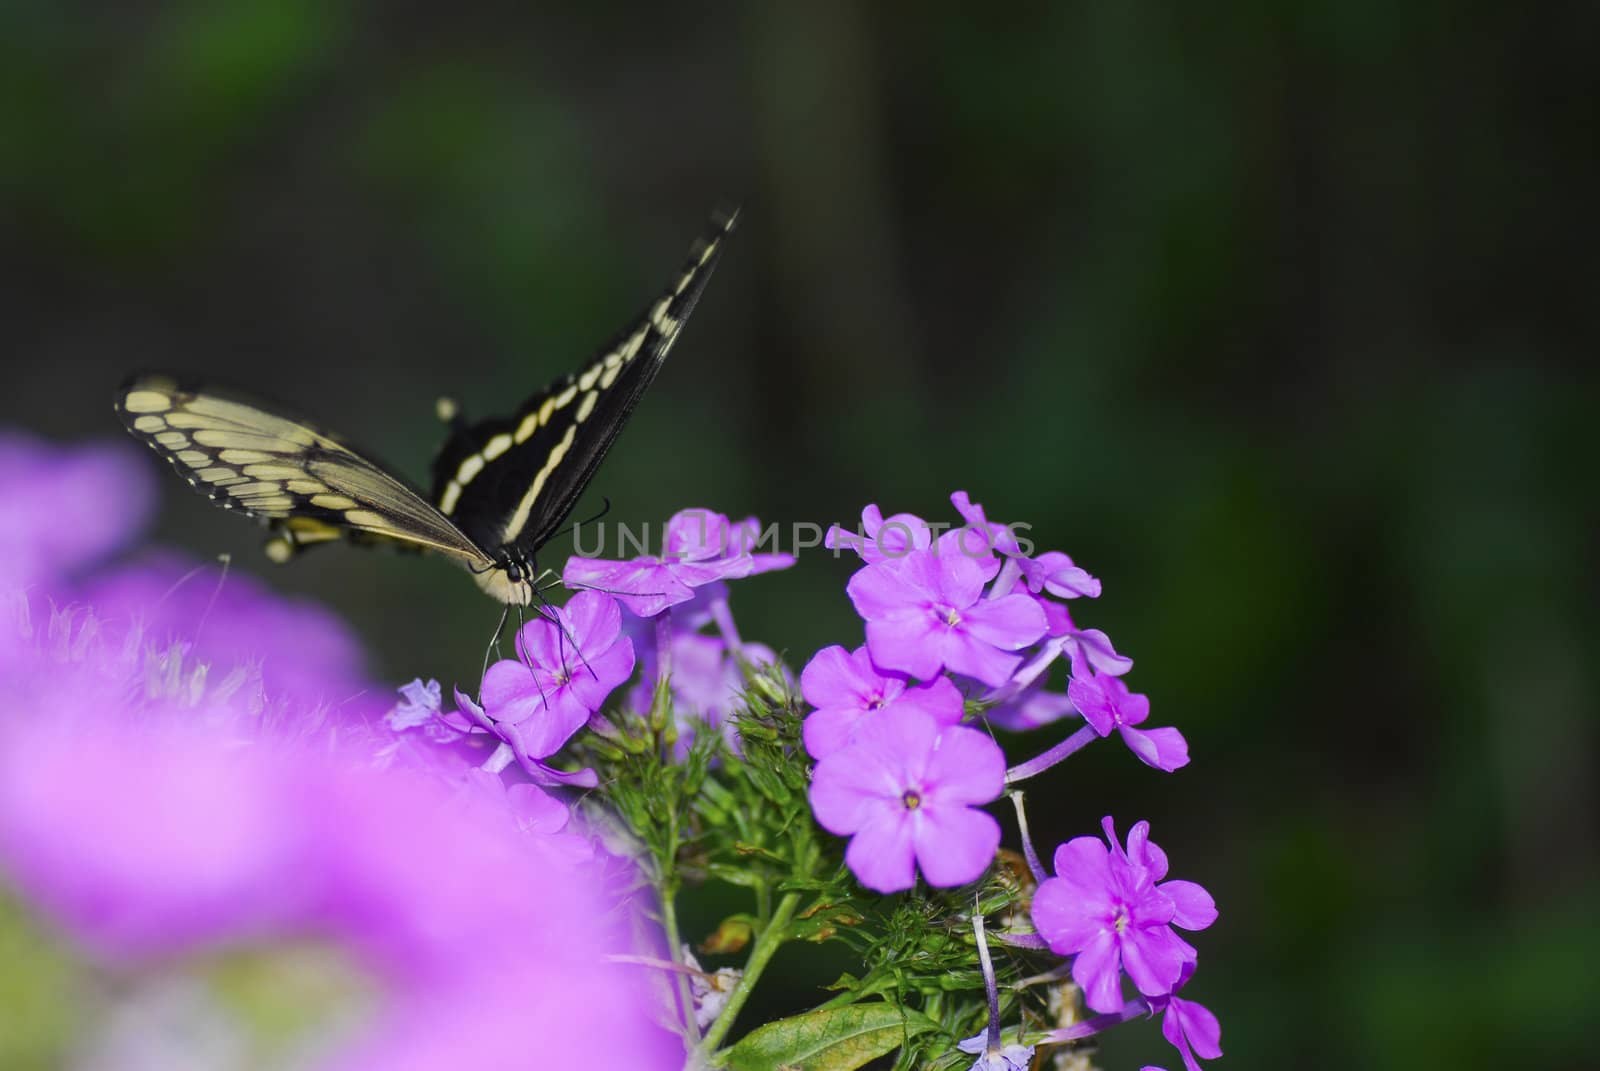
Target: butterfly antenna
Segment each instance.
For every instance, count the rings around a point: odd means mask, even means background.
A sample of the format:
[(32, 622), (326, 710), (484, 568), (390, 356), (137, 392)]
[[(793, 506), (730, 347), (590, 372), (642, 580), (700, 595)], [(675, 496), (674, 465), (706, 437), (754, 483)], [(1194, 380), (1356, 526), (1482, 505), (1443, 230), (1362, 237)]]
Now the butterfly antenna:
[(602, 497), (603, 504), (599, 512), (590, 518), (576, 522), (566, 528), (555, 533), (549, 538), (553, 540), (575, 532), (582, 526), (596, 523), (604, 518), (610, 511), (612, 504), (609, 497)]
[(194, 628), (194, 637), (196, 643), (200, 642), (200, 633), (204, 631), (206, 626), (206, 619), (211, 616), (211, 608), (217, 604), (217, 596), (222, 594), (222, 585), (228, 582), (228, 571), (233, 565), (233, 555), (225, 551), (217, 556), (217, 561), (222, 562), (222, 571), (218, 573), (216, 586), (211, 589), (211, 598), (206, 600), (206, 608), (200, 612), (200, 622)]
[(542, 589), (535, 585), (533, 590), (540, 601), (550, 612), (547, 617), (555, 622), (558, 628), (558, 651), (562, 668), (566, 669), (564, 642), (571, 639), (577, 657), (584, 667), (592, 676), (596, 676), (575, 638), (570, 632), (566, 624), (544, 596)]

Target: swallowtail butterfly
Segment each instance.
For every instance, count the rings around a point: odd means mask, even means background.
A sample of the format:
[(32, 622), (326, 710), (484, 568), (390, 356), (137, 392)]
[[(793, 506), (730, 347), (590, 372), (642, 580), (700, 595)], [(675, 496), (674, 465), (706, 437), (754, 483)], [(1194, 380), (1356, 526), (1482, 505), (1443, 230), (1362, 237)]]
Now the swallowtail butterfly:
[(716, 217), (669, 288), (590, 362), (527, 399), (513, 415), (468, 425), (447, 401), (439, 408), (454, 430), (434, 460), (432, 493), (427, 496), (383, 465), (330, 433), (232, 393), (158, 374), (136, 375), (117, 392), (115, 409), (130, 432), (170, 462), (194, 489), (220, 506), (254, 517), (273, 531), (265, 550), (274, 561), (285, 562), (307, 547), (341, 539), (364, 545), (389, 545), (443, 554), (470, 570), (483, 591), (508, 604), (528, 605), (535, 598), (535, 553), (563, 524), (674, 344), (711, 273), (736, 217)]

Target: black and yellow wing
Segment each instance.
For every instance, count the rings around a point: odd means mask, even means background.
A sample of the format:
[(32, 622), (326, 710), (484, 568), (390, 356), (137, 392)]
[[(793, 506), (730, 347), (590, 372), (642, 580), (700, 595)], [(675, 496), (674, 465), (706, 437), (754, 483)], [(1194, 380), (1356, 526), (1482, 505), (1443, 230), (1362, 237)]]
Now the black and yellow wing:
[(460, 421), (435, 460), (432, 501), (402, 478), (329, 432), (229, 391), (187, 384), (163, 374), (137, 375), (120, 389), (114, 406), (130, 432), (170, 462), (192, 487), (218, 505), (257, 519), (274, 531), (266, 549), (274, 561), (288, 561), (302, 548), (341, 539), (439, 553), (470, 569), (482, 590), (507, 603), (531, 603), (533, 554), (563, 523), (665, 359), (694, 306), (735, 222), (731, 214), (715, 220), (669, 288), (628, 328), (584, 367), (528, 399), (513, 416), (468, 425)]
[(226, 391), (183, 384), (167, 375), (136, 375), (119, 390), (114, 406), (130, 432), (171, 463), (192, 488), (223, 508), (236, 510), (271, 527), (277, 536), (267, 544), (270, 557), (283, 562), (302, 547), (341, 538), (368, 543), (386, 543), (443, 554), (476, 571), (492, 568), (495, 561), (403, 479), (329, 433)]
[(579, 371), (561, 378), (526, 400), (513, 415), (468, 425), (460, 420), (433, 463), (432, 502), (479, 546), (508, 549), (528, 560), (564, 523), (604, 457), (663, 364), (707, 282), (736, 219), (736, 212), (715, 217), (672, 282), (639, 316)]

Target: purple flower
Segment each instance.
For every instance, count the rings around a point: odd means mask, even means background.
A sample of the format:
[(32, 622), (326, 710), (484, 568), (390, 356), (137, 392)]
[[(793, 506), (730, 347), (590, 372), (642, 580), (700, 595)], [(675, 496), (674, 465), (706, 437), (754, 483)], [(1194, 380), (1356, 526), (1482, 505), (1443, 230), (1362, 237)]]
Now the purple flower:
[[(745, 673), (729, 644), (720, 636), (674, 627), (671, 633), (670, 688), (681, 734), (679, 746), (686, 753), (690, 734), (697, 725), (725, 729), (734, 747), (731, 718), (746, 687)], [(642, 675), (628, 696), (628, 704), (636, 711), (649, 711), (659, 675), (660, 656), (654, 643), (640, 643)], [(779, 662), (776, 653), (763, 644), (751, 642), (741, 645), (744, 661), (755, 667)], [(679, 610), (675, 607), (673, 623), (677, 623)]]
[(1044, 591), (1061, 598), (1098, 597), (1102, 589), (1101, 582), (1073, 563), (1069, 556), (1059, 551), (1049, 551), (1035, 558), (1020, 558), (1022, 574), (1032, 592), (1037, 593)]
[(874, 666), (866, 646), (850, 652), (837, 645), (820, 650), (802, 672), (800, 684), (804, 699), (817, 709), (804, 722), (804, 743), (811, 756), (820, 759), (848, 744), (861, 724), (877, 712), (909, 707), (921, 710), (943, 726), (959, 723), (964, 715), (964, 699), (950, 679), (940, 676), (922, 686), (913, 686), (905, 675), (880, 670)]
[(1166, 1040), (1178, 1049), (1187, 1071), (1202, 1071), (1196, 1058), (1217, 1059), (1223, 1055), (1220, 1046), (1220, 1023), (1214, 1014), (1202, 1004), (1176, 997), (1176, 990), (1183, 988), (1193, 974), (1194, 965), (1187, 962), (1172, 995), (1151, 999), (1152, 1008), (1163, 1011), (1162, 1033)]
[(996, 1049), (988, 1047), (988, 1035), (986, 1031), (957, 1043), (957, 1047), (961, 1052), (978, 1055), (978, 1059), (971, 1067), (970, 1071), (1031, 1071), (1035, 1046), (1010, 1043)]
[[(461, 769), (379, 760), (369, 741), (352, 738), (348, 725), (316, 717), (316, 709), (244, 691), (251, 674), (185, 662), (183, 648), (148, 645), (136, 629), (115, 636), (83, 610), (58, 612), (38, 627), (20, 612), (0, 621), (0, 704), (49, 714), (0, 723), (0, 880), (32, 909), (69, 933), (82, 956), (126, 966), (131, 980), (227, 950), (317, 941), (341, 950), (362, 967), (373, 994), (369, 1028), (349, 1037), (318, 1066), (341, 1071), (523, 1065), (535, 1036), (541, 1060), (568, 1067), (592, 1064), (596, 1036), (619, 1066), (671, 1069), (681, 1062), (680, 1045), (652, 1025), (653, 996), (638, 968), (610, 964), (610, 955), (628, 952), (620, 888), (570, 850), (564, 808), (523, 784), (500, 791), (477, 773), (460, 782)], [(91, 1007), (79, 1027), (112, 1066), (133, 1063), (118, 1048), (150, 1041), (97, 1033)]]
[(869, 505), (862, 510), (860, 530), (852, 532), (837, 525), (831, 526), (824, 539), (824, 546), (830, 549), (853, 549), (869, 564), (902, 558), (914, 550), (926, 549), (934, 543), (932, 531), (926, 520), (909, 513), (900, 513), (885, 519), (877, 505)]
[(998, 746), (984, 733), (958, 726), (943, 726), (919, 709), (906, 706), (881, 712), (859, 727), (854, 742), (817, 762), (809, 796), (817, 821), (832, 833), (852, 836), (845, 860), (863, 886), (885, 893), (912, 887), (917, 867), (934, 886), (956, 886), (978, 879), (992, 860), (1002, 835), (995, 818), (974, 808), (996, 799), (1004, 789), (1005, 759)]
[(1078, 713), (1067, 695), (1045, 690), (1042, 683), (1036, 681), (985, 712), (984, 717), (992, 726), (1011, 732), (1022, 732), (1040, 727)]
[(79, 587), (80, 594), (108, 624), (137, 622), (149, 640), (163, 645), (180, 640), (189, 645), (192, 657), (208, 663), (257, 665), (267, 692), (281, 698), (323, 703), (363, 717), (381, 713), (383, 697), (371, 688), (361, 644), (345, 622), (327, 608), (309, 599), (280, 597), (240, 568), (222, 570), (169, 552), (155, 552), (140, 556), (130, 565), (96, 576)]
[[(1131, 692), (1119, 677), (1091, 672), (1073, 676), (1067, 695), (1097, 734), (1104, 738), (1115, 728), (1136, 756), (1148, 765), (1169, 772), (1189, 763), (1186, 741), (1176, 728), (1166, 727), (1144, 730), (1134, 728), (1148, 719), (1150, 707), (1148, 697)], [(1075, 669), (1088, 669), (1081, 665)]]
[(147, 465), (141, 464), (136, 451), (126, 444), (59, 447), (17, 432), (0, 432), (0, 498), (6, 505), (0, 512), (0, 591), (43, 584), (55, 589), (74, 572), (101, 559), (131, 540), (146, 523), (155, 499)]
[(1031, 909), (1037, 930), (1055, 953), (1075, 956), (1071, 975), (1084, 994), (1087, 1007), (1106, 1014), (1122, 1007), (1120, 974), (1124, 969), (1141, 993), (1148, 997), (1165, 995), (1178, 983), (1185, 963), (1192, 963), (1198, 954), (1171, 929), (1202, 930), (1217, 918), (1211, 895), (1193, 882), (1173, 881), (1157, 884), (1166, 872), (1166, 856), (1148, 840), (1148, 823), (1140, 821), (1130, 831), (1126, 852), (1117, 842), (1111, 817), (1103, 820), (1107, 845), (1094, 837), (1078, 837), (1058, 847), (1054, 861), (1056, 876), (1039, 883)]
[(951, 495), (951, 503), (966, 522), (966, 529), (970, 534), (963, 544), (968, 554), (978, 554), (980, 547), (1009, 556), (1024, 556), (1011, 526), (989, 521), (981, 504), (972, 502), (966, 491), (957, 491)]
[(696, 588), (725, 579), (745, 577), (795, 564), (793, 556), (785, 554), (752, 555), (760, 524), (752, 517), (736, 524), (723, 515), (705, 509), (687, 509), (676, 514), (668, 521), (661, 556), (644, 555), (625, 562), (572, 556), (563, 570), (563, 583), (573, 589), (590, 588), (614, 594), (631, 612), (640, 617), (653, 617), (667, 608), (693, 599)]
[(928, 680), (947, 668), (996, 687), (1004, 683), (1021, 662), (1021, 657), (1010, 653), (1038, 641), (1046, 630), (1045, 615), (1034, 600), (1022, 593), (984, 599), (983, 584), (994, 576), (996, 564), (962, 554), (954, 539), (962, 534), (954, 531), (941, 538), (935, 547), (911, 552), (899, 560), (887, 560), (861, 569), (846, 587), (858, 613), (866, 620), (867, 644), (875, 664)]
[(563, 608), (549, 608), (523, 626), (517, 637), (518, 660), (501, 660), (489, 667), (482, 681), (481, 700), (486, 716), (497, 725), (515, 726), (520, 739), (519, 752), (540, 760), (558, 751), (588, 720), (612, 692), (633, 673), (635, 659), (632, 641), (622, 634), (620, 610), (615, 599), (599, 592), (585, 591), (576, 593)]

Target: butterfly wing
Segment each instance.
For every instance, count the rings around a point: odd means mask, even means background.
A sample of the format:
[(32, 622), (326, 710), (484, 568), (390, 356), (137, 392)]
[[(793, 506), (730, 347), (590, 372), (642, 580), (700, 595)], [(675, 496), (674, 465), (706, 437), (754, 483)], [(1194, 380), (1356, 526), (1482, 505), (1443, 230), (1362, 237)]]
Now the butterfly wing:
[(278, 535), (268, 546), (270, 556), (282, 562), (303, 546), (344, 538), (363, 543), (383, 543), (444, 554), (475, 570), (487, 570), (494, 561), (405, 481), (327, 433), (236, 396), (212, 389), (185, 386), (169, 376), (142, 374), (122, 386), (114, 406), (129, 431), (172, 464), (193, 488), (215, 503), (262, 521)]
[(432, 502), (478, 545), (492, 550), (509, 546), (530, 557), (565, 521), (605, 455), (661, 367), (707, 282), (737, 217), (734, 213), (714, 220), (673, 282), (639, 317), (578, 372), (564, 377), (525, 401), (514, 415), (458, 428), (434, 460)]

